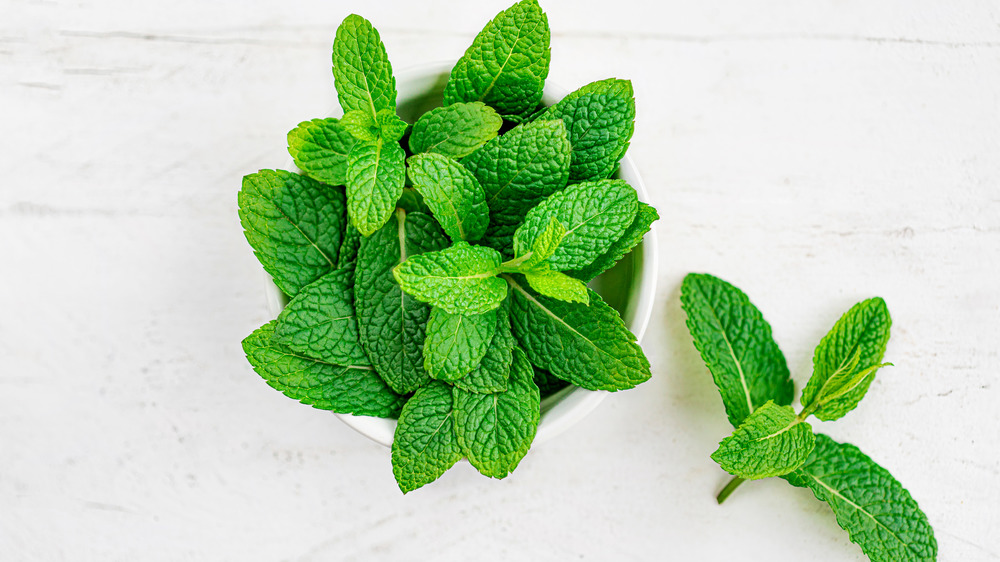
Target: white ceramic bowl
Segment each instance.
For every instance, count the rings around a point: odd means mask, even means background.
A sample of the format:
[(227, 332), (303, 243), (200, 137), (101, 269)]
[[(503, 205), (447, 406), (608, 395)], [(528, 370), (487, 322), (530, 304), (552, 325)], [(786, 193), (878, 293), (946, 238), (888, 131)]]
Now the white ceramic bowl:
[[(658, 268), (655, 229), (655, 223), (641, 243), (615, 267), (593, 281), (590, 286), (603, 296), (605, 301), (620, 312), (625, 323), (641, 343), (651, 316), (655, 297)], [(397, 75), (398, 113), (409, 122), (428, 110), (441, 105), (442, 93), (453, 63), (440, 63), (413, 68)], [(541, 406), (542, 416), (533, 445), (546, 441), (565, 431), (593, 410), (609, 393), (605, 391), (592, 391), (570, 386), (544, 399)], [(385, 446), (391, 446), (397, 421), (391, 419), (341, 414), (335, 414), (345, 423), (360, 433)], [(618, 176), (626, 181), (637, 190), (639, 200), (649, 203), (648, 192), (632, 160), (626, 155), (621, 163)], [(265, 273), (267, 303), (270, 314), (276, 317), (287, 303), (287, 299)], [(543, 100), (548, 105), (554, 104), (570, 91), (546, 82)], [(286, 167), (296, 169), (290, 159)], [(341, 116), (341, 111), (334, 111), (331, 116)]]

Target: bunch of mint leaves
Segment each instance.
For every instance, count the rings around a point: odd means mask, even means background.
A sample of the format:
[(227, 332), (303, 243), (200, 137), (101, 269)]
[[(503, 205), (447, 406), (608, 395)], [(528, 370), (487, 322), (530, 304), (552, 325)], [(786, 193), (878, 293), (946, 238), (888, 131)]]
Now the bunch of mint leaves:
[(586, 285), (636, 247), (658, 216), (625, 181), (613, 178), (633, 132), (635, 109), (631, 82), (614, 78), (585, 85), (549, 108), (540, 103), (550, 60), (548, 19), (535, 0), (524, 0), (501, 13), (484, 28), (452, 70), (443, 94), (443, 105), (420, 116), (412, 125), (397, 116), (395, 79), (380, 35), (366, 19), (352, 14), (339, 26), (333, 46), (333, 75), (344, 117), (305, 121), (288, 134), (289, 151), (301, 174), (267, 169), (244, 177), (238, 209), (246, 237), (267, 272), (290, 301), (278, 317), (247, 337), (242, 344), (252, 367), (275, 389), (306, 404), (340, 413), (398, 419), (391, 454), (394, 477), (404, 494), (433, 481), (463, 457), (487, 477), (502, 478), (514, 470), (531, 445), (539, 423), (541, 398), (570, 385), (607, 392), (631, 388), (651, 377), (649, 362), (618, 314)]
[(824, 421), (837, 420), (855, 408), (865, 395), (880, 368), (890, 364), (882, 362), (892, 321), (883, 298), (872, 298), (856, 304), (842, 316), (815, 349), (813, 374), (802, 392), (800, 413), (792, 409), (793, 383), (784, 357), (772, 336), (771, 327), (741, 289), (708, 274), (689, 274), (682, 283), (681, 297), (689, 331), (722, 396), (725, 409), (735, 431), (721, 442), (711, 458), (734, 477), (717, 498), (720, 504), (744, 481), (779, 475), (794, 486), (807, 488), (833, 509), (838, 523), (871, 560), (888, 562), (935, 560), (938, 547), (931, 526), (915, 500), (891, 474), (851, 444), (839, 443), (822, 434), (816, 434), (805, 420), (810, 415)]

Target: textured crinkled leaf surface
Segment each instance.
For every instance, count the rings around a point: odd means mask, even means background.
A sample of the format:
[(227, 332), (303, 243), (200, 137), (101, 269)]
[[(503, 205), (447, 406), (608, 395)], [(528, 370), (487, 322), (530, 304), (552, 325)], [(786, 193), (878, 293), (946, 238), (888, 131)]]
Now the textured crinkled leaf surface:
[(631, 81), (618, 79), (608, 79), (589, 84), (573, 92), (543, 113), (538, 119), (561, 119), (565, 123), (573, 149), (570, 176), (571, 183), (608, 178), (617, 168), (619, 160), (624, 156), (634, 129), (635, 105)]
[(565, 301), (588, 304), (589, 299), (586, 285), (581, 281), (560, 272), (549, 269), (542, 268), (524, 272), (525, 278), (532, 289), (543, 295)]
[(243, 340), (243, 349), (254, 370), (271, 386), (289, 397), (314, 407), (339, 413), (383, 417), (396, 417), (402, 408), (405, 398), (393, 392), (370, 366), (338, 366), (299, 354), (287, 347), (272, 341), (276, 322), (271, 321)]
[(415, 154), (424, 153), (436, 153), (458, 159), (471, 154), (487, 142), (496, 137), (502, 124), (502, 118), (491, 108), (481, 102), (459, 103), (433, 109), (422, 115), (413, 126), (409, 141), (410, 151)]
[(326, 184), (341, 186), (346, 184), (346, 169), (347, 157), (356, 141), (339, 123), (337, 118), (325, 118), (302, 122), (287, 135), (288, 150), (297, 167), (310, 177)]
[(240, 220), (247, 239), (264, 268), (272, 277), (276, 285), (287, 295), (294, 296), (299, 290), (333, 269), (337, 261), (345, 220), (344, 192), (319, 183), (307, 177), (280, 170), (262, 170), (257, 173), (245, 176), (238, 198)]
[(470, 392), (489, 394), (506, 390), (511, 366), (513, 348), (516, 343), (512, 334), (508, 312), (509, 304), (509, 299), (504, 304), (496, 309), (496, 330), (485, 355), (479, 365), (464, 377), (454, 382), (454, 386)]
[(532, 243), (532, 246), (528, 248), (520, 248), (515, 244), (514, 249), (514, 253), (516, 257), (526, 256), (529, 251), (532, 254), (518, 267), (522, 270), (529, 269), (545, 261), (554, 254), (566, 233), (566, 229), (559, 221), (556, 217), (551, 217), (549, 222)]
[(407, 173), (413, 186), (422, 196), (424, 201), (447, 234), (455, 241), (463, 240), (472, 242), (480, 239), (485, 232), (489, 219), (489, 210), (486, 205), (484, 191), (474, 176), (454, 159), (440, 154), (418, 154), (409, 158)]
[(561, 191), (550, 196), (529, 211), (514, 236), (514, 246), (524, 248), (532, 247), (535, 240), (546, 228), (551, 218), (556, 218), (565, 227), (566, 232), (555, 252), (547, 261), (554, 269), (561, 271), (583, 268), (607, 251), (612, 244), (623, 235), (634, 219), (638, 208), (637, 194), (634, 189), (622, 180), (601, 180), (572, 185)]
[(424, 345), (424, 361), (425, 368), (432, 378), (448, 382), (453, 382), (465, 376), (478, 366), (487, 352), (496, 331), (497, 315), (495, 310), (473, 315), (451, 314), (439, 308), (432, 308), (426, 328), (426, 337)]
[(376, 121), (381, 138), (387, 142), (399, 142), (405, 134), (410, 125), (407, 122), (397, 116), (394, 109), (383, 109), (378, 112)]
[(357, 258), (358, 251), (361, 242), (362, 236), (358, 230), (348, 222), (346, 223), (342, 241), (337, 262), (337, 269), (349, 269), (353, 272)]
[(528, 116), (539, 105), (550, 62), (550, 33), (547, 18), (535, 0), (523, 0), (498, 15), (480, 32), (453, 69), (444, 91), (444, 106), (459, 102), (481, 101), (494, 108), (501, 114), (519, 118)]
[(771, 334), (770, 326), (744, 293), (733, 285), (707, 274), (688, 274), (682, 283), (681, 302), (687, 316), (687, 327), (720, 392), (729, 419), (734, 427), (739, 426), (750, 413), (771, 399), (778, 405), (790, 405), (792, 398), (793, 386), (785, 359)]
[(447, 238), (430, 215), (397, 210), (386, 224), (370, 237), (363, 240), (359, 252), (355, 275), (355, 303), (360, 339), (363, 347), (376, 370), (398, 393), (410, 393), (430, 380), (423, 366), (423, 350), (426, 323), (431, 308), (403, 293), (392, 274), (392, 269), (410, 255), (439, 250), (447, 246)]
[(722, 441), (711, 457), (727, 472), (745, 479), (757, 479), (785, 474), (799, 467), (807, 458), (814, 446), (814, 435), (808, 423), (797, 420), (794, 410), (789, 406), (776, 405), (773, 401), (768, 401), (746, 418), (733, 434)]
[(391, 449), (393, 473), (401, 492), (407, 493), (435, 480), (462, 458), (454, 427), (452, 388), (445, 383), (433, 382), (418, 389), (402, 409), (396, 429)]
[(361, 110), (368, 113), (375, 119), (379, 111), (385, 109), (395, 109), (396, 101), (395, 80), (392, 75), (392, 69), (384, 46), (377, 31), (367, 20), (353, 13), (344, 20), (337, 30), (333, 46), (333, 73), (340, 103), (345, 113), (354, 110)]
[(380, 133), (378, 125), (375, 117), (368, 111), (361, 109), (346, 111), (340, 120), (340, 125), (354, 138), (358, 141), (365, 142), (373, 142), (380, 138)]
[(460, 242), (453, 246), (440, 251), (411, 257), (394, 269), (393, 274), (403, 290), (415, 298), (454, 314), (480, 314), (497, 308), (507, 295), (507, 284), (496, 276), (501, 263), (500, 254), (491, 248)]
[(617, 312), (605, 303), (596, 292), (589, 291), (590, 305), (569, 303), (535, 294), (514, 279), (510, 314), (515, 336), (532, 363), (569, 382), (587, 389), (615, 391), (631, 388), (650, 378), (650, 366), (634, 335), (627, 329)]
[(277, 318), (277, 325), (273, 341), (285, 345), (298, 352), (325, 362), (338, 365), (370, 365), (369, 361), (360, 345), (353, 303), (353, 271), (349, 269), (339, 269), (324, 276), (302, 289), (289, 303)]
[(804, 408), (816, 405), (811, 411), (818, 418), (825, 421), (838, 419), (854, 408), (864, 396), (873, 380), (883, 357), (890, 334), (891, 317), (883, 299), (875, 297), (857, 304), (843, 315), (816, 348), (813, 359), (814, 369), (813, 374), (803, 391), (801, 401)]
[(527, 452), (536, 433), (540, 415), (540, 391), (533, 381), (533, 370), (523, 352), (515, 346), (507, 390), (492, 394), (481, 394), (466, 391), (460, 388), (453, 388), (455, 429), (462, 452), (479, 472), (488, 477), (501, 479), (513, 471)]
[(784, 477), (790, 483), (796, 486), (811, 489), (817, 498), (827, 503), (835, 513), (838, 524), (849, 533), (851, 541), (856, 543), (873, 562), (911, 562), (936, 560), (937, 543), (928, 520), (908, 491), (887, 471), (851, 444), (839, 443), (822, 434), (817, 434), (814, 451), (802, 466)]
[(565, 272), (569, 275), (587, 283), (612, 267), (642, 241), (644, 236), (650, 229), (653, 222), (659, 219), (656, 209), (639, 201), (636, 216), (623, 235), (614, 242), (605, 253), (597, 257), (588, 265), (580, 269)]
[(397, 142), (384, 142), (381, 138), (371, 142), (359, 141), (354, 147), (348, 157), (347, 175), (347, 196), (348, 214), (353, 225), (365, 236), (369, 236), (386, 222), (394, 209), (396, 201), (402, 196), (405, 179), (405, 152)]

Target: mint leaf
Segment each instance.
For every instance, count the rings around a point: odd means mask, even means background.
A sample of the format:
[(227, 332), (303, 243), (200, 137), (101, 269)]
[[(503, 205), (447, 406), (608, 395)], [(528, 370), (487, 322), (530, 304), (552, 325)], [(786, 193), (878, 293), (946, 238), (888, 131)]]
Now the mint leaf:
[(501, 479), (513, 471), (527, 452), (536, 433), (540, 415), (540, 393), (533, 381), (533, 370), (523, 352), (515, 346), (507, 391), (491, 394), (481, 394), (468, 392), (459, 388), (453, 388), (455, 430), (460, 448), (475, 468), (485, 476)]
[(347, 157), (356, 142), (353, 136), (340, 125), (337, 118), (325, 118), (302, 122), (287, 135), (288, 150), (296, 166), (311, 178), (330, 185), (341, 186), (346, 184), (346, 167)]
[(711, 457), (727, 472), (745, 479), (757, 479), (785, 474), (797, 468), (806, 460), (814, 446), (814, 435), (809, 424), (798, 419), (790, 406), (777, 405), (772, 401), (768, 401), (746, 418), (733, 434), (722, 441)]
[(511, 243), (513, 235), (528, 211), (546, 197), (564, 188), (568, 182), (571, 148), (565, 127), (560, 121), (537, 121), (518, 126), (488, 142), (481, 148), (462, 160), (462, 164), (476, 177), (485, 192), (490, 214), (489, 226), (483, 242), (507, 255), (512, 254)]
[(455, 160), (439, 154), (417, 154), (408, 159), (408, 175), (413, 186), (419, 193), (445, 231), (453, 241), (475, 241), (482, 237), (488, 223), (488, 211), (483, 190), (474, 176)]
[(744, 293), (729, 283), (707, 274), (689, 274), (684, 279), (681, 290), (681, 303), (687, 315), (687, 325), (702, 358), (711, 372), (722, 397), (728, 417), (734, 427), (739, 426), (750, 413), (771, 399), (778, 405), (790, 405), (792, 398), (793, 386), (784, 357), (771, 335), (771, 327)]
[(901, 562), (935, 560), (937, 553), (937, 543), (931, 526), (915, 500), (890, 473), (852, 445), (839, 443), (822, 434), (817, 434), (813, 452), (801, 467), (784, 477), (791, 485), (811, 489), (816, 497), (830, 505), (840, 526), (849, 532), (851, 541), (856, 543), (873, 562)]
[(238, 197), (240, 221), (247, 239), (258, 259), (282, 292), (293, 297), (305, 286), (332, 270), (337, 262), (344, 222), (344, 194), (338, 189), (333, 189), (307, 177), (280, 170), (263, 170), (245, 177)]
[(528, 248), (521, 248), (515, 243), (514, 250), (515, 256), (520, 257), (525, 256), (528, 258), (519, 266), (523, 270), (528, 270), (544, 262), (553, 255), (566, 234), (566, 229), (559, 221), (556, 217), (551, 217), (548, 224), (534, 240), (530, 249), (530, 255), (528, 255)]
[(407, 401), (400, 414), (391, 449), (393, 473), (401, 491), (405, 494), (437, 479), (462, 457), (454, 428), (452, 388), (440, 382), (432, 382), (416, 390), (415, 394)]
[(396, 417), (402, 408), (405, 398), (391, 391), (370, 366), (340, 366), (300, 355), (287, 347), (273, 342), (276, 321), (272, 321), (255, 331), (242, 342), (243, 349), (254, 370), (271, 386), (289, 397), (319, 409), (330, 410), (339, 413), (383, 417)]
[(541, 115), (539, 119), (562, 119), (567, 129), (573, 149), (570, 173), (570, 182), (592, 181), (607, 178), (617, 169), (619, 160), (624, 156), (634, 129), (635, 107), (632, 84), (629, 80), (609, 79), (589, 84), (568, 95)]
[(634, 336), (625, 326), (618, 313), (604, 302), (597, 293), (588, 290), (590, 305), (568, 303), (535, 294), (511, 278), (513, 300), (510, 311), (514, 334), (532, 363), (573, 384), (591, 390), (604, 390), (613, 391), (631, 388), (650, 378), (650, 366)]
[(480, 32), (453, 69), (444, 91), (444, 106), (455, 103), (481, 101), (494, 108), (501, 114), (522, 117), (529, 115), (540, 102), (545, 79), (548, 75), (550, 58), (550, 33), (547, 18), (535, 0), (523, 0), (498, 15)]
[(346, 223), (343, 235), (343, 239), (339, 250), (339, 254), (336, 269), (349, 269), (353, 272), (357, 258), (358, 251), (362, 237), (359, 231), (350, 223)]
[(810, 413), (825, 421), (838, 419), (854, 408), (866, 393), (881, 363), (890, 334), (891, 317), (883, 299), (875, 297), (857, 304), (842, 316), (816, 348), (814, 356), (814, 371), (802, 394), (802, 405), (806, 413)]
[(495, 310), (473, 315), (451, 314), (439, 308), (432, 308), (426, 328), (426, 337), (424, 345), (424, 367), (432, 378), (448, 382), (453, 382), (465, 376), (478, 366), (487, 352), (496, 331), (497, 315)]
[(506, 391), (511, 367), (513, 349), (516, 343), (512, 334), (508, 312), (509, 300), (505, 300), (505, 304), (496, 309), (496, 329), (487, 351), (481, 362), (466, 376), (455, 381), (454, 385), (458, 388), (471, 392), (485, 394)]
[(514, 249), (532, 247), (536, 238), (544, 231), (553, 217), (565, 226), (566, 232), (554, 254), (546, 261), (556, 270), (570, 270), (584, 267), (606, 251), (620, 237), (631, 224), (637, 212), (638, 202), (635, 190), (622, 180), (602, 180), (572, 185), (550, 196), (528, 212), (521, 227), (514, 233)]
[(569, 275), (587, 283), (612, 267), (643, 240), (645, 233), (649, 231), (653, 222), (659, 219), (656, 209), (639, 201), (636, 215), (632, 222), (621, 237), (611, 245), (605, 253), (595, 259), (591, 264), (579, 269), (565, 272)]
[(353, 302), (353, 271), (349, 269), (339, 269), (322, 277), (304, 288), (291, 300), (278, 317), (273, 341), (287, 346), (297, 352), (336, 365), (371, 365), (360, 344)]
[(499, 253), (492, 249), (460, 242), (451, 247), (437, 252), (413, 256), (394, 268), (393, 275), (403, 290), (415, 298), (454, 314), (480, 314), (496, 308), (506, 297), (507, 287), (504, 281), (496, 277), (501, 263)]
[(424, 361), (422, 351), (425, 338), (425, 326), (431, 308), (403, 293), (392, 274), (393, 267), (415, 254), (443, 249), (447, 244), (447, 239), (431, 216), (419, 213), (407, 213), (399, 208), (384, 226), (371, 236), (362, 240), (356, 266), (354, 292), (359, 335), (363, 348), (380, 376), (388, 382), (393, 389), (402, 394), (412, 392), (430, 380), (423, 366)]
[(405, 152), (397, 142), (386, 142), (379, 138), (372, 142), (359, 141), (354, 147), (348, 157), (347, 172), (347, 196), (348, 214), (353, 225), (365, 236), (369, 236), (387, 221), (402, 194), (405, 180)]
[(353, 14), (345, 18), (337, 30), (332, 53), (334, 78), (339, 100), (345, 113), (355, 110), (366, 111), (374, 120), (381, 109), (395, 109), (396, 103), (395, 81), (385, 48), (378, 33), (369, 21), (360, 16)]
[(545, 266), (523, 272), (528, 283), (534, 290), (543, 295), (565, 301), (589, 304), (589, 299), (586, 284), (563, 273), (549, 269)]
[(410, 125), (397, 116), (394, 109), (383, 109), (378, 112), (376, 121), (380, 137), (385, 141), (394, 143), (400, 141), (405, 134)]
[(340, 125), (353, 137), (358, 141), (372, 143), (380, 138), (380, 130), (375, 118), (370, 112), (360, 109), (347, 111), (340, 120)]
[(470, 103), (457, 103), (444, 107), (435, 108), (421, 116), (414, 125), (409, 140), (411, 153), (436, 153), (458, 159), (469, 155), (496, 136), (502, 124), (502, 118), (491, 108), (480, 101)]

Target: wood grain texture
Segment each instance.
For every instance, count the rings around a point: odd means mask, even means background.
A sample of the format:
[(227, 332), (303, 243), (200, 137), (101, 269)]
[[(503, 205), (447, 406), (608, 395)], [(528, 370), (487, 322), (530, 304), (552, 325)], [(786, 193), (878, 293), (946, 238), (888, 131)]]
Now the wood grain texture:
[(747, 484), (720, 508), (713, 499), (726, 478), (708, 456), (729, 429), (716, 391), (685, 330), (677, 293), (685, 272), (708, 271), (741, 286), (768, 317), (800, 389), (809, 376), (813, 347), (845, 309), (874, 294), (887, 301), (895, 322), (884, 369), (857, 410), (816, 430), (859, 446), (907, 486), (935, 526), (942, 560), (998, 560), (1000, 362), (1000, 9), (995, 2), (726, 0), (712, 3), (577, 0), (542, 0), (554, 33), (550, 80), (570, 89), (611, 75), (634, 80), (638, 123), (631, 150), (660, 213), (660, 295), (644, 345), (654, 370), (650, 383), (613, 397), (570, 432), (530, 453), (509, 479), (489, 482), (463, 462), (433, 485), (402, 498), (393, 482), (388, 451), (358, 435), (328, 414), (299, 405), (268, 388), (245, 362), (238, 342), (266, 320), (261, 271), (240, 232), (235, 203), (242, 174), (286, 164), (285, 133), (302, 120), (324, 115), (336, 104), (329, 53), (336, 25), (350, 12), (362, 13), (378, 27), (395, 68), (458, 58), (483, 24), (509, 3), (272, 1), (151, 3), (0, 0), (0, 260), (5, 274), (0, 299), (0, 560), (468, 560), (652, 560), (669, 551), (679, 559), (723, 560), (744, 552), (775, 552), (777, 560), (864, 560), (830, 513), (808, 493), (776, 480)]

